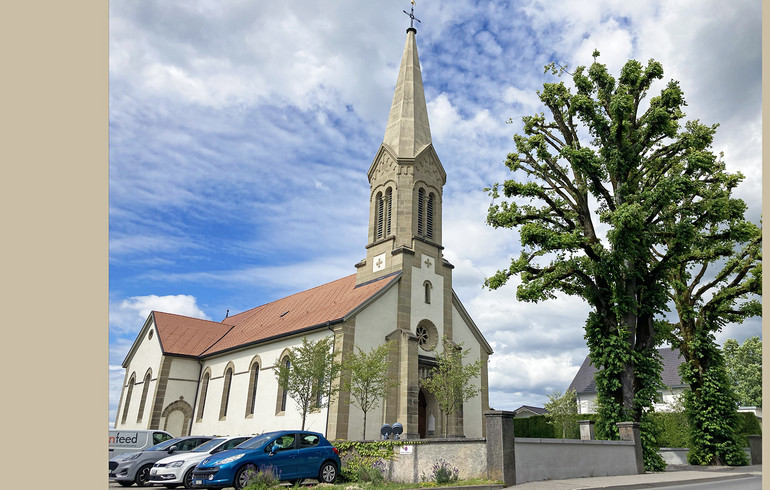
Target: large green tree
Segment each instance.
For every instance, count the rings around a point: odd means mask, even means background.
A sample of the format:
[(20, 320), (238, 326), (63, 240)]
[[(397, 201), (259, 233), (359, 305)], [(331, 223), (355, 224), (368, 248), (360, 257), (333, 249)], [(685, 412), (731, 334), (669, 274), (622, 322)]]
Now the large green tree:
[(341, 367), (333, 351), (334, 339), (329, 337), (315, 341), (302, 337), (302, 345), (289, 349), (289, 361), (288, 365), (281, 363), (275, 368), (275, 373), (278, 383), (297, 404), (301, 413), (302, 421), (301, 430), (305, 428), (306, 417), (308, 413), (326, 407), (333, 398), (337, 390), (331, 382), (339, 376)]
[(343, 379), (342, 383), (343, 389), (350, 394), (350, 403), (360, 408), (363, 413), (363, 420), (362, 439), (366, 440), (367, 413), (377, 407), (387, 394), (390, 388), (398, 385), (398, 380), (389, 377), (389, 364), (387, 360), (389, 354), (394, 348), (395, 343), (391, 341), (380, 346), (373, 348), (367, 353), (356, 347), (359, 351), (351, 353), (342, 365)]
[(667, 311), (669, 276), (689, 248), (684, 239), (667, 246), (667, 239), (691, 225), (696, 209), (676, 205), (692, 198), (699, 202), (711, 196), (693, 197), (708, 177), (708, 158), (715, 128), (684, 119), (685, 97), (677, 81), (665, 83), (657, 96), (646, 98), (654, 83), (664, 77), (662, 65), (652, 59), (645, 65), (630, 59), (615, 79), (598, 60), (596, 51), (590, 68), (577, 67), (572, 75), (573, 89), (562, 82), (546, 83), (538, 94), (548, 113), (523, 117), (523, 134), (514, 135), (516, 152), (509, 155), (505, 165), (514, 173), (511, 179), (492, 187), (488, 223), (494, 227), (518, 228), (522, 246), (521, 255), (485, 282), (488, 287), (499, 288), (513, 275), (521, 278), (516, 297), (524, 301), (539, 301), (555, 297), (557, 291), (581, 297), (592, 307), (584, 328), (591, 361), (599, 369), (595, 377), (599, 416), (597, 427), (600, 437), (617, 438), (617, 421), (641, 421), (645, 466), (652, 471), (664, 466), (645, 420), (660, 387), (661, 362), (655, 348), (662, 340), (656, 319)]
[(762, 341), (759, 337), (755, 336), (745, 340), (740, 346), (735, 339), (728, 339), (723, 346), (726, 365), (729, 380), (734, 389), (739, 405), (762, 407)]
[(481, 369), (481, 361), (477, 359), (473, 362), (462, 362), (471, 351), (462, 349), (462, 344), (457, 344), (448, 339), (443, 338), (443, 351), (435, 356), (436, 365), (431, 371), (429, 377), (420, 381), (421, 385), (435, 397), (443, 417), (443, 436), (447, 437), (448, 432), (449, 416), (459, 409), (466, 401), (479, 394), (480, 389), (470, 382), (475, 378), (479, 377)]

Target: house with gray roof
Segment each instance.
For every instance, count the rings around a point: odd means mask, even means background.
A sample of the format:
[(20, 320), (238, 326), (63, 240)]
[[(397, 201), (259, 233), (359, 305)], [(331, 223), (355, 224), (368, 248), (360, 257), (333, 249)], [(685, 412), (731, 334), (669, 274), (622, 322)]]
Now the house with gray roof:
[[(671, 411), (681, 394), (688, 386), (682, 380), (678, 368), (685, 360), (678, 349), (670, 348), (662, 348), (657, 350), (661, 356), (663, 364), (662, 379), (665, 389), (659, 393), (661, 398), (654, 405), (655, 411)], [(595, 413), (595, 403), (597, 392), (594, 378), (597, 368), (592, 365), (589, 357), (586, 357), (567, 390), (575, 390), (579, 414), (590, 413)]]

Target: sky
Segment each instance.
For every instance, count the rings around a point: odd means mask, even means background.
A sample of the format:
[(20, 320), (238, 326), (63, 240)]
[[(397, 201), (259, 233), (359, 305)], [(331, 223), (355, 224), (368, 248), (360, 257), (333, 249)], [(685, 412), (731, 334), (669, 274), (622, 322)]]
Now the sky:
[[(124, 374), (121, 364), (151, 309), (214, 320), (353, 273), (355, 264), (366, 255), (369, 195), (367, 171), (383, 139), (409, 20), (402, 11), (411, 8), (409, 0), (328, 1), (286, 0), (278, 2), (163, 0), (112, 0), (109, 6), (109, 213), (110, 252), (109, 419), (114, 422)], [(516, 230), (495, 230), (484, 223), (491, 200), (484, 188), (511, 177), (503, 163), (521, 126), (521, 117), (543, 111), (535, 91), (556, 79), (542, 68), (552, 60), (570, 68), (591, 63), (594, 49), (614, 75), (628, 59), (661, 61), (665, 74), (650, 92), (658, 93), (669, 80), (678, 80), (685, 94), (687, 119), (720, 125), (712, 150), (723, 153), (728, 169), (747, 176), (735, 193), (749, 205), (748, 218), (759, 224), (761, 204), (761, 6), (760, 0), (607, 1), (516, 1), (416, 0), (415, 11), (418, 49), (434, 147), (448, 175), (443, 198), (443, 241), (445, 257), (454, 265), (454, 290), (494, 350), (489, 363), (490, 406), (497, 410), (513, 410), (523, 405), (543, 406), (549, 395), (566, 389), (587, 354), (582, 328), (589, 308), (579, 298), (562, 296), (537, 304), (516, 301), (515, 281), (494, 292), (482, 287), (484, 280), (520, 253)], [(761, 337), (761, 320), (726, 326), (716, 339)]]

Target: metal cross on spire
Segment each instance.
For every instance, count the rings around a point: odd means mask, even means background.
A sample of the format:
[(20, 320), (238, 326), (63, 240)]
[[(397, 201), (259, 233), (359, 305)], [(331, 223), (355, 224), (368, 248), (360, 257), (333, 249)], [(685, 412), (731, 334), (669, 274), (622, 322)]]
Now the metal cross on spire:
[(412, 6), (411, 8), (411, 12), (408, 12), (404, 10), (402, 11), (410, 17), (410, 28), (414, 29), (414, 23), (415, 19), (416, 21), (421, 23), (421, 21), (414, 16), (414, 9), (415, 1), (413, 0), (411, 2)]

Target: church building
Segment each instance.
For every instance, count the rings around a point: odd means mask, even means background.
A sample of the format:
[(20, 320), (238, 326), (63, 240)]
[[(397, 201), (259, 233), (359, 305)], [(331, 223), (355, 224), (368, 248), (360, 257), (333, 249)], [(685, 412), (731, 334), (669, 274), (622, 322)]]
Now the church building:
[[(392, 375), (399, 383), (378, 406), (367, 414), (366, 434), (378, 435), (381, 424), (402, 423), (404, 439), (417, 439), (442, 435), (442, 415), (434, 397), (421, 387), (420, 379), (429, 376), (444, 337), (470, 351), (465, 362), (481, 361), (481, 376), (473, 381), (481, 391), (449, 417), (449, 436), (484, 437), (483, 411), (489, 410), (487, 364), (492, 349), (452, 289), (452, 264), (443, 258), (442, 233), (443, 188), (447, 176), (432, 143), (416, 42), (416, 28), (408, 30), (385, 136), (367, 173), (371, 188), (366, 256), (356, 264), (354, 274), (254, 308), (216, 322), (155, 311), (150, 313), (122, 364), (126, 372), (114, 427), (118, 429), (163, 429), (177, 436), (192, 434), (258, 434), (269, 430), (299, 428), (302, 418), (293, 400), (278, 386), (274, 367), (290, 363), (289, 349), (301, 345), (303, 336), (313, 341), (333, 336), (335, 353), (341, 361), (358, 348), (365, 352), (390, 340), (395, 344), (388, 363)], [(341, 390), (328, 407), (308, 414), (305, 428), (323, 433), (330, 439), (358, 439), (362, 432), (363, 414)]]

